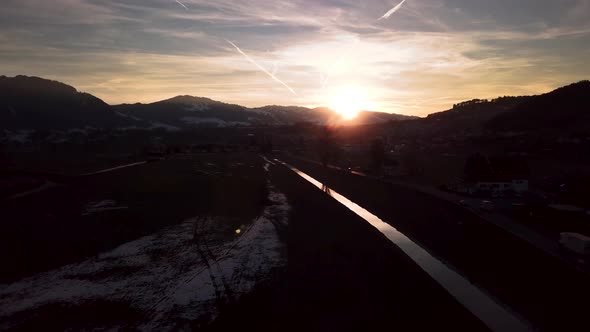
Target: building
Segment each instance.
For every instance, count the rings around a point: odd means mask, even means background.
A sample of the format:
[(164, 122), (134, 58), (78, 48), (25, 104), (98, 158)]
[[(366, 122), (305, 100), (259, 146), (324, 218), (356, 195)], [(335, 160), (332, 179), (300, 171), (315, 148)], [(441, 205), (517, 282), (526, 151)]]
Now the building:
[(466, 178), (472, 193), (484, 194), (494, 196), (502, 196), (512, 194), (519, 195), (529, 190), (529, 169), (525, 159), (518, 157), (487, 157), (480, 155), (474, 155), (467, 160), (465, 172)]

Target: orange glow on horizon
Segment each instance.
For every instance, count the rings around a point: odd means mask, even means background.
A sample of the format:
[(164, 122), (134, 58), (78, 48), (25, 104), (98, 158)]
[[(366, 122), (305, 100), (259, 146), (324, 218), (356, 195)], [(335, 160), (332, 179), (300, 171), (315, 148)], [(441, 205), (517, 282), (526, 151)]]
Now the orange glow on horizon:
[(348, 86), (336, 89), (331, 98), (330, 97), (329, 108), (341, 115), (343, 119), (348, 120), (354, 119), (360, 111), (369, 109), (370, 105), (363, 90), (354, 86)]

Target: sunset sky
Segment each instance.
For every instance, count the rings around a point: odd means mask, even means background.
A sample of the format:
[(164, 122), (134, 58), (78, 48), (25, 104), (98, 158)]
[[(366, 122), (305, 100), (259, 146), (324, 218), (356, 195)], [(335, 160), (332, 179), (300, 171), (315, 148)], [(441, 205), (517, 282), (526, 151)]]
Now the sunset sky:
[(260, 106), (270, 104), (313, 106), (329, 106), (337, 96), (354, 91), (362, 96), (361, 108), (402, 114), (423, 115), (449, 108), (454, 103), (468, 99), (541, 93), (572, 82), (590, 78), (590, 0), (408, 0), (388, 18), (377, 20), (402, 0), (359, 0), (249, 0), (121, 0), (1, 0), (0, 5), (0, 75), (26, 74), (58, 80), (95, 95), (112, 104), (155, 101), (181, 94), (195, 95), (248, 106)]

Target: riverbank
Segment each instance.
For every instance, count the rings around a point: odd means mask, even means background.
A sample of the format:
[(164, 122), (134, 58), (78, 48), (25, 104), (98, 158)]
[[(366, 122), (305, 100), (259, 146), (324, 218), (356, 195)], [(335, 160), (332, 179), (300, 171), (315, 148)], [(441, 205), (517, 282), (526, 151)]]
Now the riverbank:
[(285, 157), (286, 161), (292, 164), (348, 197), (392, 225), (453, 266), (473, 282), (485, 289), (528, 319), (537, 327), (546, 330), (571, 330), (584, 324), (584, 307), (577, 304), (583, 303), (590, 293), (585, 275), (567, 266), (492, 225), (488, 224), (462, 208), (448, 202), (401, 186), (397, 186), (324, 168), (315, 164)]
[(407, 331), (457, 330), (462, 331), (487, 331), (486, 327), (423, 271), (407, 256), (380, 233), (355, 214), (298, 176), (282, 165), (270, 165), (271, 178), (281, 192), (285, 193), (292, 208), (289, 218), (290, 222), (286, 237), (288, 257), (286, 269), (275, 277), (274, 282), (263, 286), (228, 310), (210, 327), (210, 331), (245, 330), (268, 331), (322, 331), (331, 330), (352, 331), (393, 329)]

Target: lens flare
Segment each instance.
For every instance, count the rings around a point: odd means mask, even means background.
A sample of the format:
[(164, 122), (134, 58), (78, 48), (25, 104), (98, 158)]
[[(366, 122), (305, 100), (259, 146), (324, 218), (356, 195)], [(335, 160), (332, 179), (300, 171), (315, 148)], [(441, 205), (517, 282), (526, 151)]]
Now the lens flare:
[(370, 106), (366, 96), (362, 89), (352, 86), (337, 89), (335, 93), (333, 94), (329, 104), (329, 108), (341, 115), (345, 120), (350, 120), (356, 117), (360, 111), (367, 110)]

